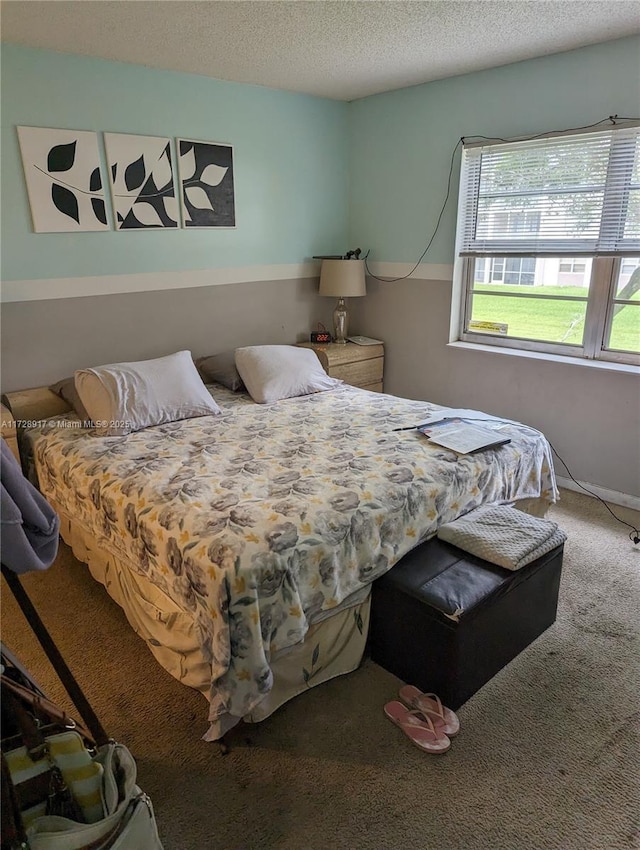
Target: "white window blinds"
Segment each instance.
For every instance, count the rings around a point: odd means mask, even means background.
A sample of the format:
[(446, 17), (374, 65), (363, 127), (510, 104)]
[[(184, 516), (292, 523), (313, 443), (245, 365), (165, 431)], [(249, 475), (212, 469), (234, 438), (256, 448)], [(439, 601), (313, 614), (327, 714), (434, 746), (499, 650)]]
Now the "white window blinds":
[(637, 256), (640, 252), (640, 127), (627, 127), (523, 141), (471, 146), (463, 148), (460, 194), (459, 247), (461, 255), (570, 255), (622, 255)]

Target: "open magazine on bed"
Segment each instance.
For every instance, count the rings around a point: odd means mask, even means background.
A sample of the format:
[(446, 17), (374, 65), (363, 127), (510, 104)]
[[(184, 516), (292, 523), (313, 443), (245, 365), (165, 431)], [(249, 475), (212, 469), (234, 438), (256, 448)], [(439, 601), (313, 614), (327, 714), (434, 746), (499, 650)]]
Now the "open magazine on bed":
[(418, 430), (430, 439), (434, 443), (462, 454), (467, 454), (495, 447), (509, 443), (511, 438), (505, 436), (498, 431), (468, 423), (460, 419), (447, 420), (418, 426)]

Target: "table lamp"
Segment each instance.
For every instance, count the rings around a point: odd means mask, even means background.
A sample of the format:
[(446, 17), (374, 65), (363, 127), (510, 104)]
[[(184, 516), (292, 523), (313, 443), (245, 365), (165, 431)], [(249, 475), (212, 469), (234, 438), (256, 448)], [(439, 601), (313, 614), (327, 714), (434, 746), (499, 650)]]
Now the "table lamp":
[(321, 269), (319, 295), (338, 297), (338, 302), (333, 314), (334, 328), (334, 342), (345, 345), (348, 332), (348, 312), (344, 298), (364, 296), (366, 292), (364, 260), (354, 259), (323, 259)]

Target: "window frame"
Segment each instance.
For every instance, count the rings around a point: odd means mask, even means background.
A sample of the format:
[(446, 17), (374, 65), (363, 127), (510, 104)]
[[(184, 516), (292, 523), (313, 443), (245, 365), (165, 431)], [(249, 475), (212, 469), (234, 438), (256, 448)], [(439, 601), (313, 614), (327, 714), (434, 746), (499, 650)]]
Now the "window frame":
[[(602, 204), (601, 233), (611, 235), (610, 216), (611, 202), (624, 210), (624, 219), (618, 219), (618, 235), (623, 240), (607, 251), (595, 247), (559, 245), (557, 250), (551, 250), (551, 245), (530, 244), (518, 253), (517, 242), (509, 244), (500, 236), (492, 247), (484, 234), (477, 243), (475, 231), (469, 231), (469, 222), (478, 222), (485, 214), (479, 212), (478, 199), (480, 172), (483, 160), (478, 161), (477, 150), (466, 157), (464, 148), (461, 165), (458, 214), (456, 229), (456, 246), (454, 298), (459, 306), (454, 306), (454, 315), (458, 315), (457, 326), (452, 324), (452, 335), (459, 341), (482, 346), (568, 357), (585, 363), (601, 361), (635, 366), (640, 364), (640, 353), (609, 349), (616, 304), (625, 303), (640, 311), (640, 302), (620, 301), (616, 296), (623, 263), (640, 255), (634, 242), (629, 243), (621, 228), (627, 215), (627, 200), (640, 186), (632, 177), (638, 168), (638, 147), (636, 147), (635, 164), (626, 158), (622, 190), (618, 182), (611, 183), (611, 164), (630, 143), (628, 132), (612, 137)], [(470, 330), (474, 286), (490, 286), (493, 282), (499, 295), (520, 298), (543, 298), (547, 300), (574, 300), (586, 305), (582, 344), (551, 342)], [(556, 258), (562, 263), (591, 262), (591, 275), (583, 296), (544, 295), (543, 288), (537, 294), (533, 288), (520, 283), (517, 292), (498, 292), (505, 280), (508, 257)], [(552, 146), (555, 137), (565, 135), (588, 138), (595, 131), (554, 133), (546, 137)], [(474, 281), (476, 260), (484, 260), (486, 270), (482, 281)], [(502, 283), (493, 279), (492, 269), (497, 260), (503, 266)], [(630, 122), (617, 130), (632, 130), (636, 135), (633, 144), (638, 145), (638, 122)], [(497, 141), (488, 143), (472, 144), (470, 148), (503, 146)], [(504, 141), (505, 147), (520, 144), (526, 140)], [(523, 188), (521, 194), (526, 195), (528, 190)]]

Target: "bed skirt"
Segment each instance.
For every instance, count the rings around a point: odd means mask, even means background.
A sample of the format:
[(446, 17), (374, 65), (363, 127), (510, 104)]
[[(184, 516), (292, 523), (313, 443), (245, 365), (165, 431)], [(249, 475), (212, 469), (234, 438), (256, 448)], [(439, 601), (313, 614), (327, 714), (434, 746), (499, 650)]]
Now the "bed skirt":
[[(71, 548), (76, 558), (87, 565), (93, 577), (104, 586), (111, 597), (123, 610), (131, 627), (146, 644), (160, 665), (182, 683), (199, 691), (208, 699), (211, 687), (211, 666), (204, 657), (200, 648), (194, 618), (123, 558), (99, 545), (94, 535), (67, 516), (55, 502), (48, 499), (60, 517), (60, 532), (63, 539)], [(318, 684), (355, 670), (362, 660), (369, 626), (370, 585), (327, 617), (311, 625), (303, 642), (274, 654), (269, 662), (274, 676), (272, 689), (252, 712), (243, 718), (226, 715), (210, 719), (210, 726), (204, 736), (204, 740), (217, 740), (242, 719), (251, 723), (263, 721), (286, 702)]]

